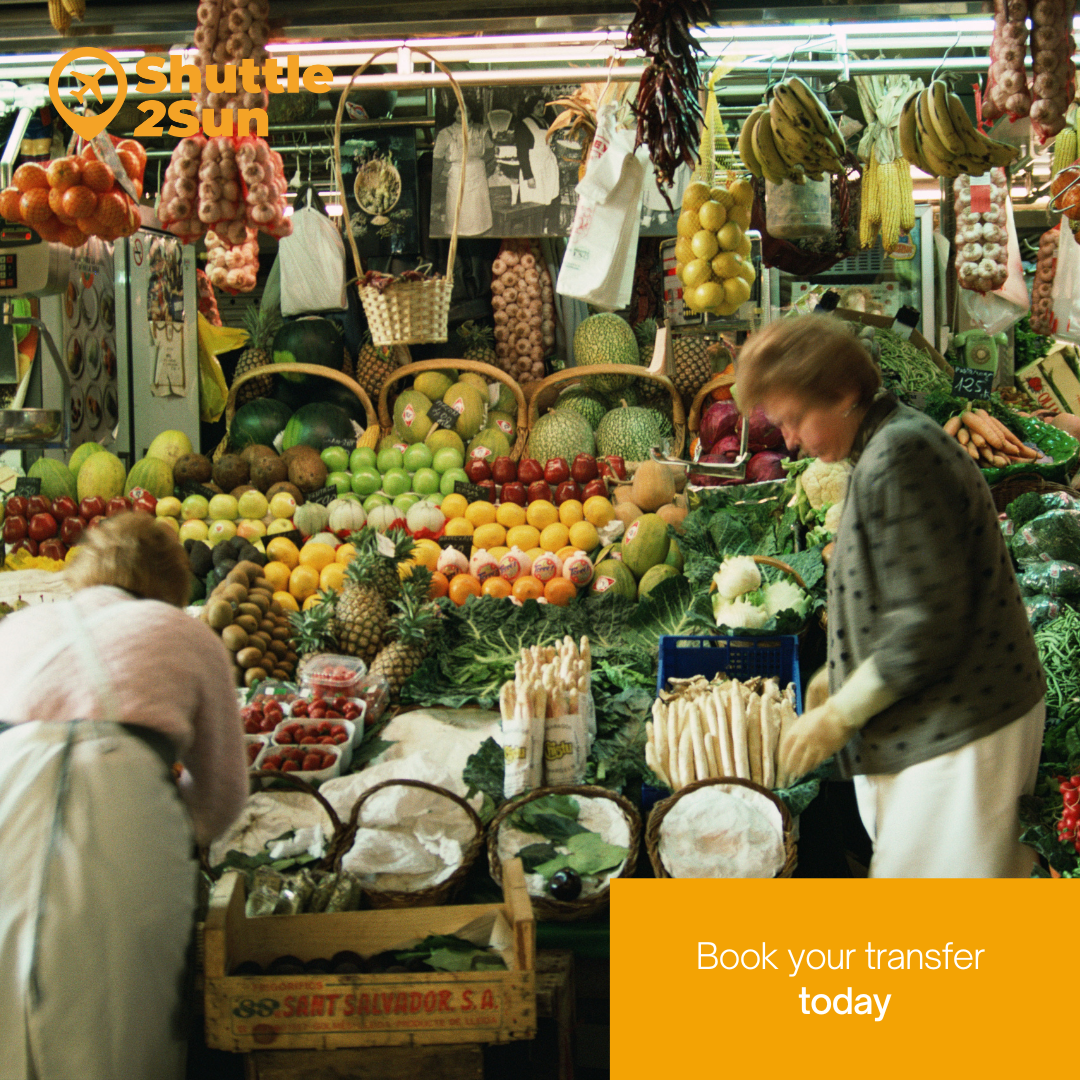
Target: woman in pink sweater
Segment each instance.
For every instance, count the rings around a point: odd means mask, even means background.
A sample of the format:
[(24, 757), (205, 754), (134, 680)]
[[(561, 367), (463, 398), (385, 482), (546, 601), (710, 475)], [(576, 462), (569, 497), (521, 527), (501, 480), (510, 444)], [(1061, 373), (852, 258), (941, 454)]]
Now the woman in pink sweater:
[[(178, 1080), (183, 1076), (186, 1032), (180, 1026), (182, 981), (196, 898), (195, 842), (208, 843), (232, 822), (246, 801), (247, 786), (241, 726), (228, 653), (208, 627), (183, 613), (190, 581), (186, 555), (174, 536), (145, 514), (118, 515), (87, 532), (79, 556), (67, 572), (75, 592), (70, 600), (23, 609), (0, 622), (0, 722), (0, 784), (0, 1076), (7, 1080), (152, 1080)], [(177, 760), (184, 766), (178, 783), (169, 768)]]

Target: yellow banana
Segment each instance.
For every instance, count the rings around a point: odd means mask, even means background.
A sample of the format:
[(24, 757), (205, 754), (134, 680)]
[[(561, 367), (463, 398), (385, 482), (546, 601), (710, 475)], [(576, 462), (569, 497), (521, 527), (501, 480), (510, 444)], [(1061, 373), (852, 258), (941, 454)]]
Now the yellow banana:
[(953, 129), (961, 139), (963, 143), (963, 149), (961, 153), (978, 157), (984, 156), (981, 134), (976, 130), (961, 100), (956, 94), (949, 93), (947, 97), (947, 106)]
[(753, 150), (752, 141), (752, 131), (758, 119), (768, 108), (764, 105), (758, 105), (751, 112), (742, 126), (738, 141), (738, 152), (741, 159), (752, 175), (761, 179), (763, 175), (762, 167)]
[(929, 91), (924, 89), (919, 96), (916, 114), (916, 125), (924, 158), (929, 164), (931, 153), (937, 159), (948, 162), (953, 156), (940, 140), (934, 127), (930, 114)]
[(945, 83), (941, 80), (934, 80), (927, 92), (928, 111), (933, 128), (944, 148), (952, 155), (958, 155), (965, 152), (965, 141), (954, 127), (948, 101), (948, 91)]
[(775, 183), (780, 183), (787, 178), (788, 169), (776, 147), (772, 132), (769, 113), (763, 112), (751, 132), (753, 151), (761, 165), (765, 179)]
[(811, 142), (808, 135), (791, 123), (774, 97), (769, 105), (770, 126), (778, 152), (789, 167), (804, 161), (811, 148)]
[(921, 167), (916, 142), (916, 125), (913, 104), (918, 94), (913, 92), (902, 104), (898, 122), (898, 135), (901, 151), (904, 156), (908, 161)]
[(787, 85), (794, 93), (814, 127), (821, 134), (827, 136), (832, 135), (835, 128), (835, 124), (826, 108), (811, 88), (799, 76), (792, 76), (786, 81)]
[(796, 93), (790, 86), (782, 82), (773, 87), (773, 98), (790, 122), (798, 129), (809, 134), (817, 131), (815, 124)]

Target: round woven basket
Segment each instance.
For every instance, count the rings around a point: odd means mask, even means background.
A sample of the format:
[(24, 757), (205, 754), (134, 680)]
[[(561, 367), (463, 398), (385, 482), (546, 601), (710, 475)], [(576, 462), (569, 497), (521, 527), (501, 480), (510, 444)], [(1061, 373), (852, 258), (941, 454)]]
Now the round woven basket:
[(713, 376), (699, 389), (693, 400), (687, 420), (688, 437), (691, 441), (699, 435), (702, 414), (715, 402), (712, 396), (714, 391), (727, 389), (734, 385), (735, 375), (721, 373)]
[(763, 794), (779, 808), (783, 825), (784, 846), (786, 857), (783, 867), (775, 876), (779, 878), (791, 878), (797, 865), (797, 854), (791, 817), (784, 803), (767, 789), (751, 781), (739, 778), (729, 777), (703, 779), (687, 785), (674, 794), (656, 803), (650, 813), (645, 835), (646, 849), (656, 878), (667, 878), (672, 877), (663, 864), (659, 852), (660, 829), (665, 816), (681, 798), (703, 787), (721, 784), (742, 786)]
[(462, 852), (462, 863), (448, 878), (438, 884), (425, 889), (408, 891), (380, 890), (365, 886), (362, 890), (373, 908), (397, 908), (440, 905), (446, 903), (464, 880), (483, 847), (484, 835), (483, 825), (475, 811), (466, 801), (452, 791), (423, 781), (408, 779), (391, 779), (373, 785), (364, 792), (353, 806), (348, 823), (337, 833), (331, 849), (328, 853), (335, 869), (340, 869), (342, 858), (352, 848), (359, 825), (360, 813), (365, 802), (376, 793), (393, 786), (415, 787), (437, 794), (457, 805), (464, 811), (474, 829), (473, 836)]
[(439, 359), (409, 363), (395, 369), (385, 381), (379, 395), (378, 408), (378, 418), (382, 435), (392, 434), (393, 418), (390, 402), (391, 388), (402, 379), (425, 372), (450, 368), (460, 371), (468, 371), (480, 374), (489, 380), (499, 381), (508, 387), (514, 396), (517, 407), (516, 430), (515, 440), (509, 456), (515, 461), (520, 459), (526, 445), (528, 422), (528, 406), (521, 386), (507, 374), (496, 367), (482, 362), (460, 359)]
[(355, 394), (363, 407), (365, 413), (366, 425), (364, 433), (357, 441), (357, 446), (370, 446), (373, 450), (377, 445), (379, 436), (378, 419), (372, 402), (360, 384), (345, 374), (324, 366), (299, 363), (279, 363), (252, 369), (234, 380), (227, 397), (225, 413), (226, 434), (213, 452), (212, 460), (217, 462), (227, 450), (231, 427), (237, 411), (237, 393), (240, 387), (252, 379), (270, 374), (296, 373), (323, 377), (339, 383)]
[(275, 770), (257, 770), (249, 772), (250, 786), (255, 791), (263, 790), (263, 780), (275, 781), (309, 795), (321, 805), (330, 819), (333, 829), (331, 837), (327, 845), (323, 859), (316, 864), (319, 869), (336, 869), (334, 855), (341, 838), (347, 827), (328, 800), (310, 783), (292, 773)]
[[(533, 801), (552, 794), (608, 799), (615, 802), (629, 823), (630, 829), (629, 854), (621, 872), (614, 877), (631, 877), (636, 868), (642, 829), (641, 819), (635, 807), (624, 797), (610, 789), (593, 785), (563, 785), (536, 789), (504, 803), (489, 824), (487, 842), (489, 871), (496, 884), (502, 885), (502, 866), (498, 851), (498, 831), (503, 821), (521, 807)], [(609, 886), (588, 897), (571, 901), (560, 901), (550, 897), (529, 895), (537, 919), (551, 921), (575, 921), (588, 918), (605, 910), (609, 902)]]
[[(384, 346), (446, 342), (448, 337), (448, 317), (457, 244), (459, 220), (464, 191), (466, 170), (461, 168), (445, 276), (441, 278), (422, 281), (395, 281), (382, 290), (373, 286), (359, 287), (359, 293), (374, 345)], [(346, 210), (344, 231), (359, 274), (362, 262), (349, 220), (346, 192), (341, 165), (341, 126), (347, 98), (357, 78), (364, 73), (374, 60), (386, 53), (397, 52), (397, 45), (375, 53), (355, 71), (340, 97), (334, 122), (334, 162), (335, 176)], [(425, 57), (446, 74), (464, 117), (467, 113), (459, 86), (448, 68), (429, 52), (411, 45), (411, 52)], [(468, 154), (468, 123), (462, 125), (463, 160)]]
[(1011, 502), (1022, 494), (1030, 492), (1041, 494), (1064, 491), (1076, 494), (1076, 489), (1068, 485), (1047, 480), (1035, 473), (1021, 473), (1006, 478), (990, 488), (996, 509), (1000, 513), (1004, 513)]
[(635, 365), (597, 364), (572, 367), (556, 372), (537, 383), (531, 384), (528, 413), (528, 430), (532, 430), (542, 411), (546, 411), (553, 406), (563, 385), (578, 382), (585, 378), (600, 375), (620, 375), (648, 379), (659, 383), (672, 398), (672, 419), (674, 431), (671, 453), (673, 457), (680, 457), (686, 444), (686, 416), (681, 396), (669, 378)]

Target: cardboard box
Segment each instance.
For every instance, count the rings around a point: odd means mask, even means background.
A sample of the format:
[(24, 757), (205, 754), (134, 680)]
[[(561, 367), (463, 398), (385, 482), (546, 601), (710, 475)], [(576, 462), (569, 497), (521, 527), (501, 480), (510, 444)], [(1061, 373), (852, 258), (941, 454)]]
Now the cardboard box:
[[(1016, 372), (1016, 379), (1031, 395), (1036, 401), (1039, 408), (1059, 413), (1075, 411), (1069, 408), (1064, 400), (1059, 396), (1055, 385), (1042, 365), (1046, 358), (1041, 361), (1037, 361)], [(1080, 402), (1078, 400), (1075, 409), (1080, 409)]]
[[(894, 322), (894, 317), (873, 315), (864, 312), (837, 307), (834, 312), (835, 315), (846, 320), (880, 328), (890, 329)], [(929, 355), (936, 365), (940, 368), (951, 378), (953, 374), (953, 369), (942, 354), (935, 349), (933, 345), (916, 330), (912, 330), (909, 340), (912, 344)]]

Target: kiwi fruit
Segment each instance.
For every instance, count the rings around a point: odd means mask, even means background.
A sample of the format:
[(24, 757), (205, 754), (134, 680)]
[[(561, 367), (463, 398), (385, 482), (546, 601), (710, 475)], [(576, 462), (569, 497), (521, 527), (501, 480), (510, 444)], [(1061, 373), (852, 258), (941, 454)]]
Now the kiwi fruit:
[(247, 604), (258, 607), (260, 611), (260, 620), (269, 612), (270, 599), (260, 592), (249, 591)]
[(288, 651), (288, 646), (283, 640), (272, 640), (268, 651), (273, 653), (279, 660), (283, 660)]
[(272, 630), (271, 635), (272, 640), (278, 642), (285, 642), (291, 639), (291, 630), (287, 627), (277, 626)]
[(268, 499), (272, 499), (274, 495), (280, 491), (284, 491), (293, 496), (297, 506), (302, 505), (305, 501), (304, 493), (294, 484), (286, 479), (271, 486), (265, 493)]
[(213, 482), (220, 486), (224, 491), (230, 491), (249, 482), (250, 471), (248, 463), (239, 454), (224, 454), (213, 466)]
[(290, 672), (282, 668), (275, 668), (272, 673), (273, 678), (283, 681), (289, 681)]
[(236, 625), (241, 627), (249, 634), (255, 633), (258, 629), (258, 620), (250, 615), (241, 614), (234, 620)]
[(269, 677), (265, 668), (261, 667), (256, 667), (245, 670), (244, 674), (244, 683), (248, 688), (252, 687), (259, 682), (264, 681)]
[(289, 463), (288, 469), (289, 481), (306, 494), (325, 486), (328, 472), (325, 462), (318, 456), (305, 456), (294, 457)]
[(239, 584), (243, 585), (246, 593), (248, 586), (248, 575), (240, 568), (240, 564), (237, 564), (226, 574), (225, 581), (230, 584)]
[(274, 590), (272, 583), (264, 577), (260, 577), (255, 579), (252, 585), (253, 589), (266, 591), (267, 595), (272, 598)]
[(274, 622), (267, 618), (263, 618), (260, 622), (259, 627), (260, 631), (272, 636), (277, 627)]
[(211, 628), (220, 632), (233, 622), (234, 614), (232, 606), (225, 598), (213, 598), (206, 604), (207, 620)]
[(238, 605), (246, 601), (247, 593), (246, 586), (234, 582), (225, 584), (218, 595), (227, 600), (235, 601)]
[(261, 609), (256, 605), (246, 600), (238, 605), (238, 611), (240, 614), (247, 615), (254, 618), (259, 622), (262, 617)]
[(260, 456), (251, 461), (248, 480), (259, 490), (265, 493), (270, 497), (269, 491), (275, 485), (288, 479), (288, 465), (280, 457)]
[(248, 642), (248, 634), (244, 628), (234, 623), (225, 627), (222, 631), (222, 641), (226, 648), (233, 652), (238, 652), (246, 647)]
[(247, 576), (249, 583), (253, 585), (256, 579), (262, 577), (262, 566), (249, 559), (241, 558), (237, 565), (236, 569), (243, 571)]
[(249, 645), (237, 652), (236, 657), (237, 664), (242, 668), (246, 669), (254, 667), (262, 663), (263, 651), (253, 645)]

